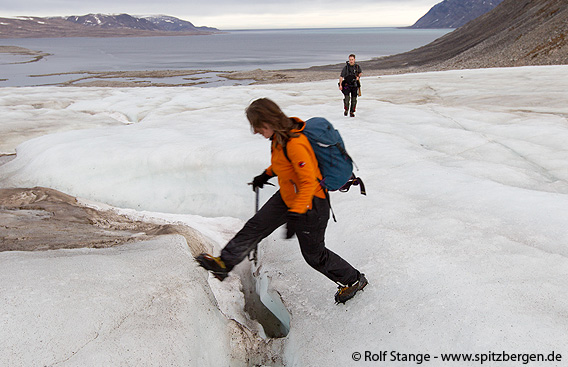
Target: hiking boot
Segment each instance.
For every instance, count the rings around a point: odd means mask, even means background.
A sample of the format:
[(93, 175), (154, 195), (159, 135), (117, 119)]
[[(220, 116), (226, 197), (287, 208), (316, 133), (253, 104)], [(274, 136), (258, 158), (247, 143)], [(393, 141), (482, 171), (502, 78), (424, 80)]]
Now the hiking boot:
[(199, 265), (209, 271), (218, 279), (222, 281), (227, 277), (229, 273), (224, 263), (220, 257), (215, 257), (205, 253), (202, 253), (195, 258)]
[(343, 303), (343, 304), (348, 300), (354, 297), (358, 291), (363, 289), (368, 283), (368, 282), (364, 274), (361, 273), (358, 280), (354, 283), (348, 286), (339, 286), (339, 290), (336, 292), (335, 297), (336, 304)]
[(346, 108), (344, 111), (344, 116), (347, 116), (348, 115), (348, 111)]
[(350, 115), (350, 117), (355, 117), (355, 113), (353, 112), (351, 112)]

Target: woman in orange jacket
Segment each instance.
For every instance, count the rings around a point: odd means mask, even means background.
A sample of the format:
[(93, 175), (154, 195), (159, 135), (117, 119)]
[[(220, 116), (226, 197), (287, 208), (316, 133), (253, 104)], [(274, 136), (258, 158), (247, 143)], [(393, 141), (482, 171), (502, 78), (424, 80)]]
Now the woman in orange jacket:
[[(259, 242), (279, 227), (286, 223), (286, 238), (297, 236), (303, 257), (309, 265), (339, 285), (335, 298), (336, 303), (344, 303), (368, 284), (364, 275), (354, 268), (345, 260), (325, 247), (325, 235), (330, 209), (325, 190), (319, 183), (322, 178), (314, 152), (306, 136), (300, 132), (306, 127), (301, 119), (287, 117), (273, 101), (265, 98), (253, 101), (245, 111), (253, 131), (272, 141), (271, 152), (271, 165), (260, 175), (254, 178), (252, 183), (253, 189), (262, 188), (270, 178), (277, 176), (280, 189), (267, 202), (245, 225), (223, 249), (220, 257), (214, 257), (208, 254), (201, 254), (196, 258), (200, 265), (209, 270), (220, 280), (225, 279), (234, 266), (241, 262), (256, 246)], [(287, 157), (284, 151), (285, 146)]]

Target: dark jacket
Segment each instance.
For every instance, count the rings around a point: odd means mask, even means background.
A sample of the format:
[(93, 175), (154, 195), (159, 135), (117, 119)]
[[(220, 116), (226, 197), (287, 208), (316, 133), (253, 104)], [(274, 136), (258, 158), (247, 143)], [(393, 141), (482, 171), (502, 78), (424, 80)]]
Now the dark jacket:
[(347, 60), (346, 64), (342, 70), (340, 76), (344, 78), (345, 79), (349, 76), (353, 76), (357, 77), (362, 71), (359, 65), (355, 63), (352, 67)]

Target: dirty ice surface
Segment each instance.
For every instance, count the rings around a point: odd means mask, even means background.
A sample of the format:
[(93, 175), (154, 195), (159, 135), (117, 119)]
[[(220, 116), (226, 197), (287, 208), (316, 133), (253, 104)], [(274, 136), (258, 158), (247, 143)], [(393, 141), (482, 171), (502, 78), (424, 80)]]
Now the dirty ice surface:
[[(209, 88), (0, 88), (1, 153), (18, 153), (16, 158), (0, 166), (0, 187), (47, 186), (84, 199), (118, 207), (134, 216), (186, 223), (205, 233), (218, 251), (231, 236), (254, 211), (254, 196), (247, 183), (269, 164), (269, 142), (251, 133), (243, 112), (248, 103), (259, 97), (271, 97), (290, 117), (326, 117), (339, 129), (366, 185), (368, 195), (332, 193), (332, 205), (339, 221), (328, 224), (327, 245), (367, 275), (370, 285), (344, 306), (332, 303), (336, 286), (303, 262), (296, 240), (286, 241), (278, 231), (261, 244), (262, 271), (271, 279), (271, 287), (278, 292), (291, 315), (291, 332), (277, 344), (280, 363), (289, 366), (359, 365), (353, 358), (388, 351), (387, 359), (398, 359), (397, 366), (413, 365), (428, 352), (431, 365), (438, 365), (443, 353), (492, 353), (561, 355), (563, 364), (568, 358), (568, 231), (568, 66), (554, 66), (442, 72), (364, 78), (356, 118), (345, 118), (335, 80), (312, 83)], [(228, 318), (247, 323), (240, 307), (238, 280), (222, 284), (205, 276), (192, 262), (181, 238), (171, 236), (146, 243), (103, 250), (68, 250), (28, 253), (0, 253), (0, 361), (2, 365), (120, 365), (138, 359), (149, 365), (230, 365), (233, 361)], [(558, 360), (528, 365), (549, 366), (562, 365)], [(263, 202), (272, 192), (263, 190)]]

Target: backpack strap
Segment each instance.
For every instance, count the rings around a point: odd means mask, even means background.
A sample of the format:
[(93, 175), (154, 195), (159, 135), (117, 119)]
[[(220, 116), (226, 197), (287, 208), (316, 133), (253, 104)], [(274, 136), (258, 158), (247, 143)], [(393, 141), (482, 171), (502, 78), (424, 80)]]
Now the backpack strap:
[(356, 177), (354, 173), (352, 173), (352, 175), (348, 182), (339, 189), (338, 191), (343, 192), (348, 192), (352, 185), (353, 186), (360, 186), (360, 191), (362, 195), (366, 195), (366, 191), (365, 186), (361, 178), (360, 177)]
[(335, 144), (335, 145), (342, 154), (351, 161), (357, 170), (359, 170), (358, 167), (354, 161), (341, 144), (339, 142)]
[(333, 209), (331, 205), (331, 202), (329, 192), (328, 190), (324, 188), (325, 196), (331, 211), (332, 217), (335, 223), (336, 222), (337, 222)]
[[(362, 195), (366, 195), (366, 191), (364, 183), (361, 178), (356, 176), (353, 172), (351, 178), (337, 191), (344, 192), (348, 192), (351, 186), (360, 186), (360, 191)], [(351, 161), (357, 170), (359, 170), (356, 164), (347, 152), (341, 145), (339, 142), (334, 145), (340, 150), (340, 152), (344, 155)], [(333, 219), (337, 222), (332, 208), (329, 194), (328, 190), (324, 188), (325, 193), (331, 210), (332, 211)], [(288, 155), (286, 146), (283, 146), (283, 151), (285, 156), (287, 160), (291, 162), (291, 161)], [(321, 184), (321, 180), (317, 180), (320, 182)]]
[(291, 163), (291, 161), (288, 155), (287, 150), (287, 144), (285, 145), (283, 145), (283, 152), (287, 160)]
[[(330, 208), (334, 222), (337, 222), (331, 203), (329, 192), (322, 184), (322, 189), (324, 190), (325, 196), (326, 199)], [(283, 150), (284, 154), (288, 161), (292, 162), (291, 161), (288, 155), (286, 146), (283, 146)], [(343, 148), (337, 143), (338, 148), (347, 154)], [(321, 186), (321, 180), (318, 179), (318, 181)]]

